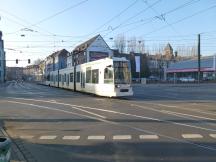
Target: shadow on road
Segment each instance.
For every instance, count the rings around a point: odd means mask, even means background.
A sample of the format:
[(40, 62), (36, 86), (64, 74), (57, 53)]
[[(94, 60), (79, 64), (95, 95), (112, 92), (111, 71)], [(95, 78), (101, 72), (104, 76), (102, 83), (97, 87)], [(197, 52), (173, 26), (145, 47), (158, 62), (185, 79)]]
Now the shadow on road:
[(196, 144), (200, 146), (200, 148), (192, 144), (185, 143), (167, 142), (131, 142), (93, 142), (87, 143), (87, 141), (69, 143), (65, 144), (46, 144), (46, 140), (44, 144), (32, 143), (28, 141), (22, 141), (17, 139), (19, 145), (21, 145), (21, 150), (23, 151), (28, 150), (29, 154), (28, 152), (26, 156), (28, 159), (28, 155), (32, 159), (34, 159), (39, 162), (46, 162), (50, 161), (55, 162), (67, 162), (71, 161), (84, 162), (139, 162), (162, 162), (160, 161), (171, 162), (216, 162), (216, 148), (213, 150), (201, 148), (202, 146), (214, 147), (216, 143), (201, 142)]

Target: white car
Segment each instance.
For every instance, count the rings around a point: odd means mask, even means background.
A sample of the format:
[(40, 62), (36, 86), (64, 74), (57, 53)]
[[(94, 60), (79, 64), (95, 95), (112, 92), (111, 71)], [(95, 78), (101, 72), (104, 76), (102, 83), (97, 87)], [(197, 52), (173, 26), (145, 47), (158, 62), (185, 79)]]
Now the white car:
[(182, 82), (194, 82), (196, 80), (194, 78), (190, 77), (183, 77), (178, 79)]

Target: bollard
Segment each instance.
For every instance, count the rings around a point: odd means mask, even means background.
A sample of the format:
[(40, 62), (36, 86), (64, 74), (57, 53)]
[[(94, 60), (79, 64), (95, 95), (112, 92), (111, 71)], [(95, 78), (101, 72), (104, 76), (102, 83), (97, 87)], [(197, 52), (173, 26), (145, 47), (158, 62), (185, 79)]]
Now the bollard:
[(9, 138), (5, 137), (0, 137), (0, 162), (8, 162), (10, 161), (11, 151), (11, 140)]

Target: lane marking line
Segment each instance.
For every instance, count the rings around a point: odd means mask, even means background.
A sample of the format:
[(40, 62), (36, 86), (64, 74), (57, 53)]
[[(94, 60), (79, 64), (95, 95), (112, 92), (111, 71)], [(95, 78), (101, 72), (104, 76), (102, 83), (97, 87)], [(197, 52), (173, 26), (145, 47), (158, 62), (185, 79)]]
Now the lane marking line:
[(31, 139), (35, 136), (27, 135), (23, 135), (19, 137), (22, 139)]
[[(214, 151), (216, 152), (216, 148), (206, 145), (199, 144), (192, 142), (191, 141), (178, 138), (173, 137), (166, 135), (154, 132), (155, 131), (152, 131), (140, 128), (126, 125), (120, 124), (116, 122), (112, 122), (107, 120), (102, 120), (104, 119), (97, 118), (98, 121), (104, 121), (102, 122), (108, 123), (114, 125), (118, 125), (122, 126), (127, 127), (134, 130), (139, 131), (146, 133), (153, 134), (157, 134), (162, 137), (163, 137), (176, 141), (183, 143), (186, 143), (197, 147), (200, 148), (207, 150)], [(8, 98), (12, 99), (27, 100), (33, 100), (31, 99), (19, 98), (9, 97), (5, 97)], [(9, 102), (16, 103), (20, 103), (20, 104), (22, 103), (18, 102), (6, 101)], [(89, 118), (94, 118), (95, 120), (96, 118), (94, 117), (89, 116)], [(53, 110), (55, 109), (51, 109), (46, 107), (45, 109), (48, 109)], [(41, 100), (42, 102), (46, 102), (47, 101)], [(36, 107), (40, 107), (41, 108), (39, 105), (36, 105)], [(45, 107), (43, 106), (42, 106), (43, 108)], [(59, 108), (58, 111), (60, 111)], [(87, 115), (85, 115), (86, 116), (87, 118)], [(37, 101), (39, 101), (38, 99)], [(27, 104), (26, 102), (25, 104)], [(30, 105), (32, 105), (31, 103)], [(56, 108), (55, 110), (57, 110)]]
[(182, 137), (186, 139), (199, 138), (203, 138), (203, 136), (199, 134), (182, 134)]
[[(82, 105), (80, 109), (79, 107), (81, 106), (72, 105), (68, 104), (60, 103), (56, 101), (55, 102), (53, 101), (39, 100), (33, 99), (29, 99), (21, 98), (19, 99), (25, 100), (40, 102), (51, 103), (56, 104), (69, 106), (73, 109), (79, 110), (86, 113), (96, 116), (101, 118), (106, 119), (106, 117), (102, 115), (100, 115), (96, 113), (95, 113), (85, 110), (81, 109), (83, 108)], [(7, 97), (7, 98), (18, 99), (20, 98)], [(34, 104), (25, 103), (21, 103), (21, 104), (25, 104), (34, 105)], [(10, 102), (17, 102), (15, 101), (7, 101)]]
[(113, 138), (113, 140), (128, 140), (132, 139), (132, 136), (130, 135), (114, 135)]
[(139, 138), (142, 139), (159, 139), (159, 136), (155, 135), (140, 135)]
[[(157, 119), (157, 120), (162, 122), (167, 123), (178, 125), (185, 126), (185, 127), (189, 127), (199, 129), (210, 131), (212, 131), (216, 132), (216, 129), (214, 129), (203, 127), (193, 125), (181, 123), (179, 122), (168, 121), (161, 119)], [(150, 108), (148, 107), (135, 104), (131, 104), (131, 106), (137, 107), (143, 109), (151, 110), (157, 112), (163, 113), (164, 114), (168, 114), (176, 116), (183, 118), (189, 118), (187, 117), (182, 116), (184, 115), (179, 115), (175, 113), (169, 113), (166, 111), (167, 112), (163, 112), (163, 110), (157, 110), (153, 108)], [(190, 117), (189, 119), (191, 119)]]
[(79, 140), (80, 138), (80, 136), (65, 136), (61, 139), (66, 140)]
[(91, 140), (105, 140), (105, 136), (101, 135), (103, 136), (88, 136), (88, 138), (86, 139)]
[(38, 139), (45, 140), (52, 140), (57, 138), (57, 136), (42, 136)]
[(216, 134), (209, 134), (212, 138), (216, 138)]

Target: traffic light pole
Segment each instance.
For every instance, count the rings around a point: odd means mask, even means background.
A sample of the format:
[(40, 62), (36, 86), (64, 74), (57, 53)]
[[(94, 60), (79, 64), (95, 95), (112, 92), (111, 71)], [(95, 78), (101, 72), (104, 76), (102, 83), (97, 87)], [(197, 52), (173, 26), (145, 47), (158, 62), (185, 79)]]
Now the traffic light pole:
[(30, 59), (24, 60), (14, 59), (16, 60), (3, 60), (5, 63), (6, 65), (6, 61), (15, 61), (16, 63), (17, 65), (19, 61), (28, 61), (28, 65), (29, 63), (30, 65), (31, 61)]

